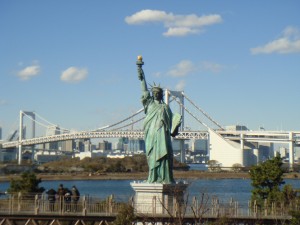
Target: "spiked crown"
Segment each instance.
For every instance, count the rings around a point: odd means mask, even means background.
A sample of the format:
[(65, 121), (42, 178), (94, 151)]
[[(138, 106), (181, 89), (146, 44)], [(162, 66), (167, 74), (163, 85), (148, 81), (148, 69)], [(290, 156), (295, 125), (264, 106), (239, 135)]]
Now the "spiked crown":
[(155, 84), (155, 82), (152, 83), (154, 84), (149, 86), (151, 86), (151, 91), (154, 92), (161, 92), (162, 94), (163, 90), (160, 86), (160, 84), (158, 85)]

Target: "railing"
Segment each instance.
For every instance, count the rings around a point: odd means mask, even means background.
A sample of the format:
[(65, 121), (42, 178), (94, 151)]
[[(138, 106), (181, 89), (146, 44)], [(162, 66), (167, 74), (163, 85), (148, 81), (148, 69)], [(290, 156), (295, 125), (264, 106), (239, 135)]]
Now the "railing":
[(129, 198), (128, 202), (118, 201), (112, 196), (102, 199), (96, 196), (83, 196), (77, 201), (67, 201), (63, 198), (58, 198), (54, 201), (49, 201), (46, 194), (32, 195), (12, 194), (0, 199), (0, 215), (61, 215), (70, 216), (74, 215), (91, 216), (116, 216), (122, 207), (132, 205), (137, 213), (140, 211), (147, 212), (142, 214), (150, 216), (190, 217), (197, 218), (217, 218), (221, 217), (234, 218), (275, 218), (288, 220), (292, 217), (288, 214), (292, 210), (299, 210), (300, 206), (300, 202), (294, 202), (287, 205), (271, 203), (265, 202), (263, 206), (260, 209), (255, 203), (251, 204), (249, 203), (247, 207), (241, 207), (238, 202), (231, 200), (228, 202), (223, 203), (216, 198), (209, 198), (203, 195), (199, 198), (194, 197), (189, 201), (179, 203), (175, 202), (167, 203), (170, 205), (160, 205), (154, 202), (151, 204), (142, 204), (136, 205), (134, 202), (134, 198)]
[(23, 195), (18, 193), (16, 194), (7, 195), (6, 198), (0, 199), (0, 214), (18, 215), (19, 214), (31, 214), (35, 215), (54, 214), (65, 215), (70, 214), (70, 215), (74, 214), (78, 215), (79, 214), (84, 216), (91, 215), (116, 215), (122, 206), (128, 204), (122, 201), (118, 202), (111, 196), (105, 199), (101, 199), (94, 196), (83, 196), (77, 201), (68, 201), (64, 198), (57, 197), (54, 201), (50, 201), (47, 199), (47, 195)]

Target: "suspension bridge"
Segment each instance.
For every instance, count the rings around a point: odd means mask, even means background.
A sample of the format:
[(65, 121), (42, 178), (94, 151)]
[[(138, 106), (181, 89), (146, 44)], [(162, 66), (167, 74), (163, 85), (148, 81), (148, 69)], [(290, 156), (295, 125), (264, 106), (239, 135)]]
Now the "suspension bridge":
[[(230, 157), (231, 151), (235, 149), (243, 150), (238, 154), (244, 154), (246, 148), (248, 143), (286, 143), (289, 147), (289, 161), (291, 168), (294, 163), (294, 155), (295, 147), (300, 146), (300, 131), (271, 131), (261, 130), (257, 131), (241, 130), (227, 130), (202, 109), (183, 92), (166, 90), (164, 95), (166, 104), (173, 102), (177, 103), (181, 115), (183, 119), (179, 133), (174, 139), (181, 140), (181, 154), (184, 158), (184, 141), (194, 139), (205, 139), (209, 141), (210, 145), (211, 156), (222, 162), (225, 153)], [(19, 148), (18, 159), (21, 164), (22, 152), (22, 146), (33, 146), (46, 143), (70, 140), (100, 138), (118, 138), (125, 137), (129, 138), (142, 139), (144, 135), (142, 129), (135, 130), (129, 128), (138, 123), (144, 119), (142, 115), (143, 109), (140, 109), (135, 113), (120, 121), (103, 127), (88, 131), (71, 132), (69, 129), (59, 127), (40, 116), (35, 112), (20, 111), (19, 126), (18, 130), (15, 130), (11, 136), (1, 144), (3, 149), (10, 149)], [(59, 134), (36, 137), (36, 124), (45, 127), (52, 126), (59, 130)], [(187, 113), (202, 129), (192, 131), (185, 126), (185, 119)], [(28, 118), (32, 124), (32, 137), (27, 138), (25, 134), (24, 117)], [(241, 165), (246, 165), (244, 158), (248, 156), (242, 155)], [(228, 149), (224, 149), (223, 145), (229, 145)], [(229, 162), (223, 162), (224, 165), (231, 163), (230, 159)], [(219, 150), (221, 144), (224, 150)], [(188, 108), (185, 100), (187, 100), (189, 106)], [(47, 122), (46, 126), (43, 122)]]

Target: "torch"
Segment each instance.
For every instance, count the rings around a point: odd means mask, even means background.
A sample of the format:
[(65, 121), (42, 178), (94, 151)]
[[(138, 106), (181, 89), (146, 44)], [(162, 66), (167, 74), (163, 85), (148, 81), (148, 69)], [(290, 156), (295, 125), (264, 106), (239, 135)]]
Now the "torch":
[(143, 59), (141, 55), (140, 54), (137, 58), (136, 64), (138, 69), (138, 76), (140, 80), (143, 80), (144, 78), (144, 73), (142, 69), (142, 67), (144, 64), (143, 60), (142, 62)]

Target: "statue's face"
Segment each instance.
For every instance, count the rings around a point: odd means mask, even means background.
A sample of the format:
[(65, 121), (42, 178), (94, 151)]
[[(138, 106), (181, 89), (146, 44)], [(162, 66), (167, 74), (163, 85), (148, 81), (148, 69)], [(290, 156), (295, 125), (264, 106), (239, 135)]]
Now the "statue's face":
[(161, 101), (163, 96), (162, 93), (163, 92), (155, 91), (152, 93), (154, 99), (160, 101)]

